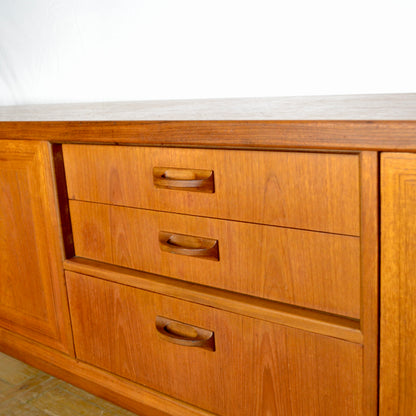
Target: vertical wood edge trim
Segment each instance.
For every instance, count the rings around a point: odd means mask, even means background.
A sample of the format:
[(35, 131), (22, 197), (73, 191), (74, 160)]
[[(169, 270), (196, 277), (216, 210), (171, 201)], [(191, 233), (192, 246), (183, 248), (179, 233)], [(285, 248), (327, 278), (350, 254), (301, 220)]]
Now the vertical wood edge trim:
[(69, 206), (65, 170), (62, 149), (62, 145), (58, 144), (51, 144), (51, 151), (53, 164), (52, 165), (52, 170), (54, 173), (55, 198), (56, 198), (60, 216), (60, 224), (62, 237), (63, 249), (65, 254), (65, 258), (70, 258), (75, 255), (72, 234), (72, 229), (69, 211)]
[(362, 152), (360, 159), (361, 181), (361, 325), (363, 336), (363, 380), (364, 392), (363, 415), (377, 415), (378, 409), (378, 343), (379, 337), (378, 333), (379, 289), (379, 268), (378, 264), (379, 254), (379, 167), (377, 152)]
[(65, 349), (62, 351), (74, 357), (75, 355), (69, 309), (64, 272), (62, 265), (64, 258), (64, 248), (62, 238), (61, 220), (59, 210), (59, 200), (57, 192), (56, 181), (54, 170), (54, 157), (51, 143), (41, 141), (39, 144), (42, 150), (42, 163), (38, 166), (42, 171), (43, 178), (45, 185), (45, 193), (44, 210), (45, 212), (44, 221), (49, 247), (49, 262), (51, 283), (54, 288), (53, 295), (54, 295), (55, 315), (57, 317), (58, 331), (60, 335), (60, 339)]
[[(394, 178), (392, 159), (395, 155), (391, 153), (381, 153), (380, 158), (380, 206), (381, 222), (380, 239), (381, 243), (380, 274), (380, 366), (379, 382), (380, 394), (379, 400), (380, 415), (399, 414), (399, 387), (398, 348), (397, 341), (399, 336), (397, 324), (399, 316), (391, 313), (397, 310), (399, 299), (399, 291), (395, 290), (399, 283), (399, 271), (395, 270), (396, 260), (390, 246), (397, 244), (397, 240), (390, 241), (395, 234), (395, 220), (394, 215), (397, 195), (392, 194)], [(384, 292), (388, 290), (389, 298)], [(394, 273), (390, 273), (393, 266)]]

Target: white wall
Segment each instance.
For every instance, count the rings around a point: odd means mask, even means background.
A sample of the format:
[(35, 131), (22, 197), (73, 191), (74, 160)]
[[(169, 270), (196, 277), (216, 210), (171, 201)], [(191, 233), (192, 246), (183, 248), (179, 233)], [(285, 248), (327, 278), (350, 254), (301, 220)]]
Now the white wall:
[(32, 103), (228, 97), (394, 92), (416, 92), (416, 0), (278, 0), (272, 1), (258, 0), (17, 0), (0, 0), (0, 105)]

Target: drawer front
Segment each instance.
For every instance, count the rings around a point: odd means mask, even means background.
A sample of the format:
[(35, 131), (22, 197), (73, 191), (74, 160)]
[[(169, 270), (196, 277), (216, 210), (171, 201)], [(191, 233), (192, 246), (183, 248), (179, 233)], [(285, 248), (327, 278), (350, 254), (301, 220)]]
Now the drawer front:
[(76, 201), (70, 201), (70, 206), (76, 255), (126, 267), (265, 298), (356, 318), (360, 318), (360, 241), (358, 237), (347, 236), (214, 219)]
[(352, 235), (359, 235), (359, 155), (289, 152), (162, 148), (86, 145), (64, 145), (63, 148), (69, 195), (70, 199), (89, 201), (219, 218)]
[[(250, 415), (362, 415), (362, 347), (359, 345), (278, 325), (191, 303), (74, 273), (67, 271), (67, 280), (77, 358), (220, 415), (233, 416)], [(202, 336), (200, 329), (209, 331)], [(159, 322), (159, 333), (155, 321)]]

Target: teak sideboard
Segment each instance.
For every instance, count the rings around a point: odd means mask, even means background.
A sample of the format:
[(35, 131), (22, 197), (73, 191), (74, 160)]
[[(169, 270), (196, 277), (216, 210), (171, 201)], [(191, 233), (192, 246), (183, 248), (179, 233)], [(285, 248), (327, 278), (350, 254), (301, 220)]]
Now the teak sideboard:
[(0, 350), (143, 416), (221, 415), (225, 416), (324, 415), (416, 415), (416, 94), (392, 95), (213, 100), (0, 107)]

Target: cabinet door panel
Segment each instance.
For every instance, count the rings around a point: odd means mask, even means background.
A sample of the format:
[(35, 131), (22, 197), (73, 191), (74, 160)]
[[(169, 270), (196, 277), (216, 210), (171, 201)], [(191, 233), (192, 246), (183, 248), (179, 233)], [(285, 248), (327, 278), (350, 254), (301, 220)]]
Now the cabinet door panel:
[(380, 329), (381, 341), (380, 356), (381, 360), (380, 373), (380, 415), (412, 415), (416, 413), (416, 299), (416, 154), (401, 154), (387, 153), (382, 155), (381, 162), (381, 218), (382, 222), (381, 259), (381, 320)]
[(72, 348), (65, 290), (61, 264), (63, 256), (59, 238), (59, 224), (53, 187), (52, 166), (48, 143), (0, 141), (0, 318), (0, 326), (63, 351), (70, 352)]

